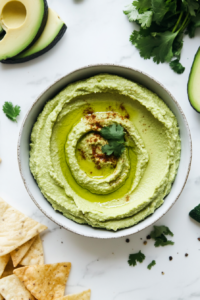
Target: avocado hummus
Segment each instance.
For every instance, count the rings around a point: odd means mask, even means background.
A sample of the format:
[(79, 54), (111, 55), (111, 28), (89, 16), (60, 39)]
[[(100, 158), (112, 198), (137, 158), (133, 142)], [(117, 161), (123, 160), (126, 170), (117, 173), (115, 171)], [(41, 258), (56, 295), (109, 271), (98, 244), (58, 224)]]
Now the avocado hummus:
[[(53, 99), (48, 102), (39, 116), (33, 128), (31, 136), (30, 169), (43, 195), (51, 204), (55, 210), (62, 212), (64, 216), (78, 223), (115, 231), (136, 224), (154, 212), (164, 201), (165, 196), (170, 192), (179, 165), (181, 146), (179, 132), (176, 117), (166, 105), (157, 95), (140, 85), (120, 77), (107, 74), (101, 74), (91, 78), (70, 84)], [(114, 124), (120, 124), (125, 130), (125, 149), (121, 156), (107, 155), (102, 152), (102, 147), (108, 143), (100, 134), (102, 128), (110, 126)]]

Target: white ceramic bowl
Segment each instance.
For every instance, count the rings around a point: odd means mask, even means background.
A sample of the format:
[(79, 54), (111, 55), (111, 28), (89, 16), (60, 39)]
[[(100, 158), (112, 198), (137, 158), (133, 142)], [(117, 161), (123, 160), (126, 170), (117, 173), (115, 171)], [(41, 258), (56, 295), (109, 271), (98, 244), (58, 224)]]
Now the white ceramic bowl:
[[(95, 65), (82, 68), (70, 73), (53, 84), (34, 102), (27, 114), (21, 128), (18, 143), (18, 162), (21, 175), (26, 188), (31, 198), (37, 206), (47, 217), (60, 226), (70, 231), (84, 236), (104, 239), (117, 238), (130, 235), (140, 231), (151, 225), (163, 216), (173, 205), (180, 195), (186, 183), (190, 170), (192, 155), (192, 145), (190, 132), (186, 118), (180, 106), (170, 93), (159, 83), (147, 75), (137, 70), (122, 66), (105, 64), (107, 65)], [(92, 228), (90, 226), (78, 224), (68, 219), (61, 214), (55, 211), (42, 194), (29, 169), (29, 151), (30, 135), (34, 124), (39, 114), (42, 110), (46, 102), (54, 97), (60, 91), (70, 83), (93, 76), (100, 73), (108, 73), (117, 75), (139, 83), (143, 85), (154, 92), (159, 95), (172, 111), (176, 115), (180, 129), (182, 148), (180, 164), (176, 178), (170, 193), (165, 199), (164, 204), (159, 208), (150, 216), (135, 226), (115, 232)]]

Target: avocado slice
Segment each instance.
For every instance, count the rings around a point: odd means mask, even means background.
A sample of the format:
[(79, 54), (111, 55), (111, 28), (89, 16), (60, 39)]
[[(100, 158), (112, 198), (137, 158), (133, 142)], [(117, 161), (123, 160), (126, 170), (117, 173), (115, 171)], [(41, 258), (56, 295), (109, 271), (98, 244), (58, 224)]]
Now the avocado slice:
[(37, 41), (29, 48), (28, 49), (12, 59), (10, 59), (3, 61), (2, 62), (6, 64), (14, 64), (19, 63), (26, 62), (39, 56), (45, 53), (51, 49), (62, 37), (66, 31), (67, 27), (57, 14), (56, 12), (49, 8), (48, 11), (48, 17), (46, 25), (43, 32)]
[(13, 57), (17, 55), (29, 47), (38, 39), (42, 32), (46, 24), (48, 15), (48, 8), (46, 0), (22, 0), (18, 1), (14, 0), (0, 0), (0, 22), (1, 26), (6, 33), (4, 37), (0, 42), (0, 61)]
[(200, 46), (194, 58), (194, 60), (191, 69), (188, 82), (188, 97), (191, 105), (199, 114), (200, 112), (200, 83), (199, 85), (200, 77)]

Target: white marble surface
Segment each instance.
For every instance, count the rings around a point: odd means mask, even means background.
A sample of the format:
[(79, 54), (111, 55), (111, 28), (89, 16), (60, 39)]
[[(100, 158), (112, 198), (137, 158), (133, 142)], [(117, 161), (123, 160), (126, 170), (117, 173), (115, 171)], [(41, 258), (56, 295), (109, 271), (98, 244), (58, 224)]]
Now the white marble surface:
[[(66, 291), (67, 294), (81, 291), (88, 288), (92, 289), (92, 300), (128, 300), (132, 299), (141, 300), (193, 300), (200, 299), (200, 243), (197, 239), (200, 235), (200, 226), (188, 218), (188, 211), (200, 202), (200, 141), (199, 137), (200, 125), (200, 116), (189, 105), (186, 89), (188, 76), (194, 55), (199, 45), (200, 30), (194, 40), (185, 36), (181, 62), (187, 67), (184, 75), (177, 75), (171, 71), (168, 65), (156, 65), (150, 60), (144, 61), (129, 40), (129, 36), (136, 25), (129, 23), (122, 11), (125, 5), (129, 4), (132, 0), (49, 0), (49, 5), (57, 11), (68, 25), (67, 33), (59, 44), (55, 48), (45, 55), (28, 63), (12, 66), (0, 65), (0, 107), (6, 101), (10, 101), (21, 106), (22, 111), (17, 124), (7, 119), (0, 109), (0, 156), (2, 160), (0, 167), (0, 196), (8, 202), (26, 214), (47, 225), (49, 229), (43, 236), (46, 263), (53, 263), (61, 261), (72, 261), (72, 268)], [(82, 237), (60, 228), (49, 220), (36, 208), (25, 189), (19, 173), (17, 161), (17, 141), (20, 127), (26, 112), (38, 95), (57, 79), (75, 69), (90, 64), (98, 63), (115, 63), (137, 68), (151, 75), (165, 85), (172, 93), (181, 105), (190, 125), (193, 142), (193, 160), (192, 167), (188, 182), (180, 198), (174, 207), (156, 224), (160, 225), (164, 224), (169, 226), (174, 233), (175, 245), (162, 248), (155, 248), (152, 241), (148, 241), (147, 246), (143, 245), (146, 235), (150, 232), (151, 228), (129, 237), (131, 243), (126, 243), (124, 238), (116, 240), (96, 240)], [(141, 250), (146, 256), (146, 260), (141, 264), (133, 268), (127, 264), (128, 254)], [(150, 272), (146, 266), (152, 259), (156, 259), (156, 265)], [(170, 256), (174, 257), (172, 261), (168, 261)], [(185, 257), (186, 252), (189, 256)]]

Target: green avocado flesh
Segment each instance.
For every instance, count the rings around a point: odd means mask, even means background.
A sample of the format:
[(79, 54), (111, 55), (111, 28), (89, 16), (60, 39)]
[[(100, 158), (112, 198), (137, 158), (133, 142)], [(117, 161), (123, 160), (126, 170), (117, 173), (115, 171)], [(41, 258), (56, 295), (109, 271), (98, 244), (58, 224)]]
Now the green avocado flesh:
[(57, 41), (56, 40), (58, 37), (59, 39), (63, 36), (60, 36), (62, 28), (63, 30), (63, 35), (66, 29), (66, 25), (64, 23), (54, 11), (49, 8), (48, 11), (48, 17), (46, 25), (40, 37), (39, 38), (32, 46), (22, 53), (14, 58), (14, 60), (20, 62), (24, 59), (27, 61), (36, 57), (37, 57), (42, 54), (49, 50), (54, 46)]
[(189, 100), (192, 106), (196, 111), (200, 113), (200, 83), (199, 85), (200, 79), (200, 48), (199, 48), (195, 56), (192, 67), (190, 72), (188, 84), (188, 94)]
[(46, 0), (36, 0), (32, 1), (26, 0), (17, 1), (5, 0), (0, 1), (0, 13), (1, 27), (5, 30), (6, 34), (0, 42), (0, 61), (2, 61), (14, 57), (29, 47), (33, 43), (38, 39), (46, 24), (48, 13), (47, 5)]

